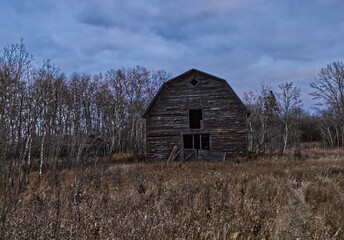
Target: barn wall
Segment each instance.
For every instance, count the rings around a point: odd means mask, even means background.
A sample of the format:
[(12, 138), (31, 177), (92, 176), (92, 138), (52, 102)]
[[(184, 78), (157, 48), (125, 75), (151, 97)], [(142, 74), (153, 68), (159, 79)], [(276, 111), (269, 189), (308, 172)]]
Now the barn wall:
[[(232, 94), (228, 90), (226, 84), (222, 81), (217, 79), (213, 79), (200, 73), (196, 73), (181, 79), (177, 79), (168, 83), (155, 103), (147, 116), (146, 124), (147, 128), (147, 150), (148, 158), (152, 161), (166, 160), (172, 149), (176, 144), (181, 150), (182, 144), (181, 132), (211, 133), (211, 150), (224, 151), (227, 153), (227, 157), (246, 156), (247, 152), (246, 123), (246, 112), (242, 106)], [(188, 122), (188, 109), (203, 109), (203, 124), (204, 128), (200, 130), (189, 129)], [(199, 86), (193, 87), (189, 82), (193, 79), (199, 80)]]

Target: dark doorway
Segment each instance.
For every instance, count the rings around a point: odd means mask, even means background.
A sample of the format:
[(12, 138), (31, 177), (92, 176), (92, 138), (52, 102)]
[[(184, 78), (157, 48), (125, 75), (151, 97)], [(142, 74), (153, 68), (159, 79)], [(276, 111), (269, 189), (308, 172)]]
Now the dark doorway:
[(184, 149), (193, 149), (193, 135), (183, 135), (183, 141)]
[(189, 110), (189, 125), (190, 129), (200, 129), (202, 126), (203, 119), (202, 114), (202, 110), (200, 109), (196, 110)]
[(198, 135), (193, 135), (194, 137), (194, 149), (200, 149), (200, 135), (196, 134)]

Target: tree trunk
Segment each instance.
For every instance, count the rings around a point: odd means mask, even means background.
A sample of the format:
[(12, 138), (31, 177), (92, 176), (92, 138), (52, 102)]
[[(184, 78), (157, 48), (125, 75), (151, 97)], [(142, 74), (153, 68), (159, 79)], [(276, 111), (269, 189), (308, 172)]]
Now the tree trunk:
[(81, 159), (82, 152), (84, 145), (84, 140), (79, 146), (77, 155), (76, 160), (76, 166), (79, 166)]
[(259, 148), (259, 152), (265, 152), (265, 131), (266, 133), (265, 121), (262, 117), (261, 120), (262, 125), (261, 130), (261, 135)]
[(247, 120), (249, 121), (249, 126), (248, 141), (249, 143), (248, 150), (251, 151), (254, 149), (253, 142), (254, 137), (253, 136), (253, 132), (252, 123), (251, 119)]
[(26, 182), (28, 185), (29, 181), (29, 176), (31, 168), (31, 152), (32, 138), (30, 138), (28, 153), (27, 161), (26, 174)]
[(283, 146), (282, 153), (284, 154), (286, 150), (288, 139), (288, 134), (289, 128), (288, 130), (288, 125), (289, 124), (285, 123), (285, 130), (284, 135)]
[(53, 170), (55, 172), (57, 165), (58, 158), (60, 151), (60, 145), (59, 143), (56, 145), (54, 157)]
[(43, 166), (44, 154), (44, 146), (45, 134), (43, 133), (41, 144), (40, 159), (39, 174), (39, 178), (42, 179), (42, 170)]

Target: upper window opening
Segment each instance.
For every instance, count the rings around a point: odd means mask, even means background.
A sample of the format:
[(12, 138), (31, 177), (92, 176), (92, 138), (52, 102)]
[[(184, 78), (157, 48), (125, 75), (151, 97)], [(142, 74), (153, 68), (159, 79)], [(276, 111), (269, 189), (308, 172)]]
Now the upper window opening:
[(203, 118), (202, 109), (197, 109), (199, 110), (189, 110), (189, 125), (190, 129), (201, 129), (203, 126)]
[(198, 83), (200, 81), (195, 80), (197, 79), (192, 79), (190, 83), (195, 87)]

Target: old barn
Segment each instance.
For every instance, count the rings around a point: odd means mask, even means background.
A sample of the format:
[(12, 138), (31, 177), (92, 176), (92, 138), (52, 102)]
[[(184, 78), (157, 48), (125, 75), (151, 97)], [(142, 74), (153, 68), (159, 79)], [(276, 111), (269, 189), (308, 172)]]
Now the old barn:
[(214, 76), (195, 69), (192, 69), (168, 81), (163, 84), (143, 115), (146, 120), (147, 156), (150, 161), (182, 160), (183, 161), (199, 159), (218, 161), (236, 157), (247, 157), (247, 130), (246, 121), (249, 114), (248, 110), (240, 99), (230, 86), (226, 80)]

